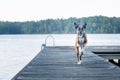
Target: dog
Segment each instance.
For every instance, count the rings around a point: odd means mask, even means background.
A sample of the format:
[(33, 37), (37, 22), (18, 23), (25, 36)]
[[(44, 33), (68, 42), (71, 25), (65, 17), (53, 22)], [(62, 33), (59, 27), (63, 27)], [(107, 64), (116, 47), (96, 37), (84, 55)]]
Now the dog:
[(78, 25), (78, 24), (74, 22), (74, 24), (77, 36), (76, 34), (76, 38), (75, 45), (76, 50), (77, 62), (79, 64), (81, 64), (82, 57), (84, 49), (85, 45), (86, 47), (87, 41), (87, 36), (85, 31), (87, 23), (85, 23), (82, 25)]

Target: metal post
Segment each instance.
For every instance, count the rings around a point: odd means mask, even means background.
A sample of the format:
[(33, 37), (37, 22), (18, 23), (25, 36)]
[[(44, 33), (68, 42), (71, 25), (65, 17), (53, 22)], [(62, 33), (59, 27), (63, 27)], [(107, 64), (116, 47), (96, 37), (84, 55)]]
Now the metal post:
[(120, 67), (120, 59), (118, 59), (118, 64)]

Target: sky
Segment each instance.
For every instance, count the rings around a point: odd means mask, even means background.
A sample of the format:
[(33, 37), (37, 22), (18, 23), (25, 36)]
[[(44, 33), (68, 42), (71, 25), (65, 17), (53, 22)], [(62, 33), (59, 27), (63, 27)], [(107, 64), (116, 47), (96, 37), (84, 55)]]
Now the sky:
[(93, 16), (97, 16), (101, 15), (111, 17), (120, 17), (120, 9), (119, 11), (120, 5), (120, 0), (0, 0), (0, 21), (33, 21), (33, 20), (35, 21), (47, 19), (54, 19), (61, 18), (66, 19), (70, 17), (74, 17), (78, 18), (85, 17)]

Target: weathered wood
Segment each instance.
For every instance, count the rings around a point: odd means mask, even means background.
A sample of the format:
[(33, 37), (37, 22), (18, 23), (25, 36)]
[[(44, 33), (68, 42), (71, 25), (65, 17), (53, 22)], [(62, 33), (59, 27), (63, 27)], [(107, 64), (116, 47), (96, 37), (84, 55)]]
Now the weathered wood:
[(99, 54), (120, 54), (120, 46), (89, 46), (88, 49), (89, 49), (93, 52)]
[(120, 59), (120, 46), (89, 46), (88, 48), (94, 53), (106, 59)]
[(120, 68), (114, 65), (93, 53), (87, 50), (83, 55), (82, 64), (77, 64), (76, 59), (75, 48), (73, 47), (66, 47), (60, 46), (62, 47), (47, 47), (42, 50), (28, 65), (15, 76), (12, 80), (120, 80)]

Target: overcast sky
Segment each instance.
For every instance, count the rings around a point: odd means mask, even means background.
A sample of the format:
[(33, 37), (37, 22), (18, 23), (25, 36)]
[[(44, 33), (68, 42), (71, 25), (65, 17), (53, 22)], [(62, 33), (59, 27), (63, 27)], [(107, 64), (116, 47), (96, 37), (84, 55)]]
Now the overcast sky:
[(0, 0), (0, 21), (27, 21), (36, 20), (34, 21), (41, 20), (51, 18), (55, 19), (58, 18), (62, 18), (77, 17), (77, 18), (93, 16), (100, 15), (111, 17), (120, 17), (120, 0)]

